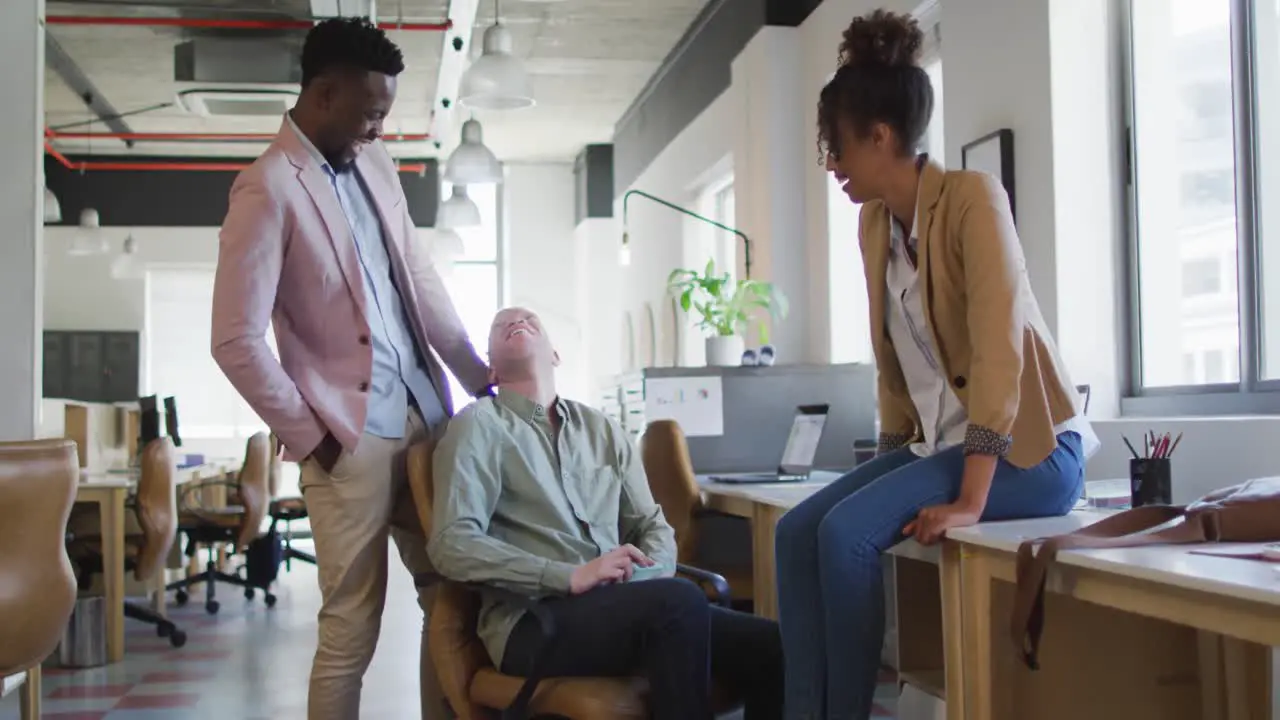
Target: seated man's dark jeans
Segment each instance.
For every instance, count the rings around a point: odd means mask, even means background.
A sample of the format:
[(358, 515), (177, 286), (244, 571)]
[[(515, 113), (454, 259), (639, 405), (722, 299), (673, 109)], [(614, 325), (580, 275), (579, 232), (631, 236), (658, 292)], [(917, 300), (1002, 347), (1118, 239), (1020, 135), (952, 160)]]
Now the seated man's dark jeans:
[[(556, 621), (556, 636), (541, 661), (542, 677), (643, 677), (649, 681), (650, 716), (662, 720), (708, 720), (712, 715), (710, 687), (712, 683), (729, 696), (745, 700), (744, 720), (776, 720), (782, 717), (783, 667), (780, 634), (774, 621), (711, 606), (701, 588), (684, 579), (670, 578), (600, 586), (582, 595), (544, 601)], [(536, 619), (527, 613), (514, 629), (507, 643), (501, 670), (510, 676), (528, 675), (541, 645), (541, 629)]]

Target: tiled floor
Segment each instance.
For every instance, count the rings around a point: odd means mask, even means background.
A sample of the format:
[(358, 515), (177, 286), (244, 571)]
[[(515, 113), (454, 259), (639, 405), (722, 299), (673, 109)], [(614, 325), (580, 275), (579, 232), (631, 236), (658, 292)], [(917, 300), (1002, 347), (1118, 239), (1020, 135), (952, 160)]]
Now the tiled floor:
[[(259, 599), (245, 602), (238, 589), (220, 585), (221, 613), (208, 617), (197, 597), (188, 607), (170, 611), (189, 637), (185, 648), (173, 649), (148, 626), (128, 620), (126, 661), (105, 668), (72, 672), (53, 669), (45, 671), (44, 720), (305, 720), (307, 678), (315, 642), (315, 618), (319, 600), (314, 568), (295, 562), (292, 573), (282, 576), (276, 607), (268, 610)], [(393, 573), (379, 647), (365, 679), (361, 717), (382, 720), (419, 720), (417, 696), (418, 629), (422, 620), (410, 578), (402, 571)], [(896, 688), (892, 676), (884, 676), (875, 720), (892, 720)], [(17, 694), (0, 700), (0, 720), (18, 720)]]

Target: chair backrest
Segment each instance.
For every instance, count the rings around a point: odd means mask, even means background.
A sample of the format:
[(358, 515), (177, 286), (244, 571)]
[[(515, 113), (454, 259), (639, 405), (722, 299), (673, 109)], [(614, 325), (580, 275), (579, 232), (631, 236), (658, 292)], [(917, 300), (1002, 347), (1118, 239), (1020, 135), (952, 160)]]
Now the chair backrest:
[(265, 517), (269, 509), (271, 497), (269, 488), (271, 465), (271, 444), (267, 432), (259, 432), (250, 437), (246, 445), (245, 459), (238, 477), (238, 486), (240, 502), (244, 510), (237, 540), (238, 549), (243, 550), (258, 537)]
[(701, 495), (691, 461), (685, 436), (678, 424), (672, 420), (656, 420), (648, 424), (641, 438), (640, 449), (643, 464), (652, 494), (675, 533), (679, 559), (686, 562), (697, 545), (695, 516), (702, 507)]
[(0, 443), (0, 678), (34, 667), (55, 650), (73, 610), (77, 593), (75, 576), (66, 548), (66, 526), (81, 478), (76, 443), (63, 439)]
[(269, 435), (270, 447), (270, 459), (268, 481), (268, 488), (269, 498), (273, 500), (278, 498), (282, 476), (284, 462), (281, 453), (281, 444), (279, 438), (273, 433)]
[(134, 572), (135, 580), (147, 581), (163, 568), (175, 540), (177, 532), (177, 511), (176, 458), (173, 442), (168, 436), (148, 442), (141, 455), (141, 472), (137, 488), (137, 506), (136, 511), (143, 538), (137, 557)]
[[(446, 581), (441, 583), (429, 615), (429, 646), (439, 681), (451, 707), (461, 720), (476, 720), (490, 716), (486, 709), (472, 702), (470, 692), (473, 679), (481, 669), (491, 666), (491, 661), (476, 632), (480, 595), (462, 585)], [(409, 486), (426, 537), (430, 538), (434, 495), (432, 460), (434, 442), (428, 438), (412, 446), (407, 457)]]

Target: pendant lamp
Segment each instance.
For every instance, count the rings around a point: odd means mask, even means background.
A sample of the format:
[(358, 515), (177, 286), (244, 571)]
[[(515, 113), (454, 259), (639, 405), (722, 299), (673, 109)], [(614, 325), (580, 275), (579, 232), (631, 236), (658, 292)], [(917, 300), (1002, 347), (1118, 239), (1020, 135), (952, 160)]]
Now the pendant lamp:
[(500, 20), (495, 20), (495, 24), (487, 28), (483, 36), (482, 53), (463, 74), (460, 80), (458, 102), (467, 109), (510, 110), (530, 107), (535, 104), (529, 76), (522, 61), (512, 54), (512, 38), (508, 29), (501, 24)]
[(494, 154), (483, 142), (483, 132), (480, 123), (473, 118), (463, 123), (461, 134), (461, 144), (455, 149), (446, 162), (443, 180), (456, 185), (472, 185), (495, 184), (502, 180), (502, 167)]
[(452, 188), (451, 196), (440, 205), (437, 216), (436, 223), (437, 228), (450, 230), (462, 228), (479, 226), (481, 222), (480, 211), (474, 201), (469, 198), (465, 185), (454, 184)]

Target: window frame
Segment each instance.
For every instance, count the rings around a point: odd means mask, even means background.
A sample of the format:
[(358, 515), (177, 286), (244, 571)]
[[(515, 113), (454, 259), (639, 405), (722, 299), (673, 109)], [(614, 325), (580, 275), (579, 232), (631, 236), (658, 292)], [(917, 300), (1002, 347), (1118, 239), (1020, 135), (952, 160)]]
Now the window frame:
[(1260, 252), (1258, 206), (1258, 147), (1255, 133), (1258, 109), (1255, 60), (1257, 39), (1254, 0), (1230, 0), (1233, 126), (1235, 157), (1236, 200), (1235, 204), (1240, 381), (1235, 383), (1149, 387), (1142, 386), (1142, 355), (1140, 287), (1140, 242), (1136, 177), (1135, 68), (1132, 0), (1120, 2), (1122, 87), (1125, 117), (1124, 197), (1127, 235), (1124, 273), (1128, 306), (1124, 348), (1128, 361), (1126, 391), (1119, 402), (1122, 417), (1280, 415), (1280, 379), (1260, 378), (1261, 354), (1260, 298), (1257, 293)]

